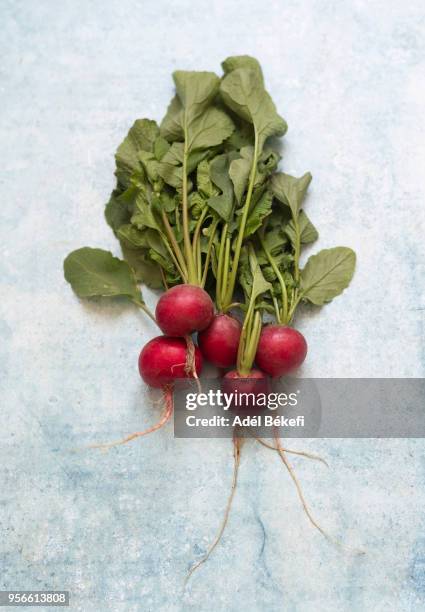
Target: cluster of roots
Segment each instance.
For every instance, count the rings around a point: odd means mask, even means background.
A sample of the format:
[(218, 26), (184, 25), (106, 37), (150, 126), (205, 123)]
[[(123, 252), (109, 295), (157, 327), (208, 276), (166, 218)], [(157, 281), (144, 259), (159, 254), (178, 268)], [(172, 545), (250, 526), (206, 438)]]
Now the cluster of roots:
[[(266, 448), (277, 453), (294, 484), (304, 511), (310, 523), (328, 540), (339, 548), (353, 554), (364, 554), (364, 550), (347, 548), (323, 529), (313, 516), (307, 503), (300, 484), (293, 467), (288, 459), (287, 454), (293, 454), (321, 462), (328, 467), (327, 462), (321, 457), (315, 454), (291, 449), (282, 446), (281, 440), (276, 428), (273, 443), (267, 441), (252, 434), (253, 439)], [(195, 571), (207, 561), (221, 540), (227, 524), (237, 486), (242, 446), (245, 438), (237, 436), (237, 429), (235, 428), (233, 439), (233, 459), (234, 463), (232, 480), (230, 492), (224, 511), (224, 515), (216, 536), (203, 557), (190, 568), (185, 581), (185, 585)], [(140, 437), (144, 436), (160, 429), (170, 420), (173, 412), (173, 403), (172, 384), (163, 388), (163, 403), (164, 407), (159, 421), (148, 429), (135, 433), (115, 442), (93, 445), (89, 448), (108, 449), (115, 446), (125, 444)], [(189, 369), (193, 367), (193, 361), (188, 364)]]

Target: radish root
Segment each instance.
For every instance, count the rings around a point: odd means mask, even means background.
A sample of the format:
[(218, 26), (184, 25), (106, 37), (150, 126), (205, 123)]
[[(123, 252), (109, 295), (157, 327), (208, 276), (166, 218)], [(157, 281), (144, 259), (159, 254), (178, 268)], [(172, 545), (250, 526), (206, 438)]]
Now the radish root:
[(173, 406), (172, 387), (168, 385), (164, 389), (163, 394), (163, 400), (165, 404), (164, 410), (160, 419), (155, 425), (143, 431), (134, 433), (120, 440), (114, 442), (91, 445), (88, 448), (108, 449), (115, 446), (125, 444), (137, 438), (144, 436), (160, 429), (168, 422), (172, 415), (173, 411)]
[(332, 536), (319, 525), (312, 515), (310, 511), (301, 488), (300, 484), (293, 468), (285, 455), (285, 450), (282, 448), (277, 431), (275, 434), (275, 449), (278, 453), (296, 487), (297, 492), (305, 513), (312, 525), (329, 541), (334, 545), (343, 550), (352, 554), (361, 555), (366, 553), (360, 549), (355, 549), (344, 546), (340, 541)]
[(227, 524), (237, 484), (238, 474), (240, 463), (241, 447), (243, 442), (243, 438), (239, 438), (234, 435), (233, 438), (233, 446), (234, 466), (232, 484), (230, 494), (227, 502), (223, 519), (217, 535), (202, 559), (193, 565), (189, 571), (184, 584), (186, 585), (192, 575), (200, 566), (206, 562), (216, 547), (219, 543), (224, 532)]
[[(281, 450), (289, 454), (292, 454), (300, 456), (323, 463), (325, 466), (329, 468), (329, 465), (325, 459), (318, 455), (311, 453), (289, 449), (285, 447), (281, 447)], [(254, 439), (262, 445), (267, 448), (274, 451), (279, 451), (276, 447), (268, 443), (263, 439), (253, 435)]]
[(187, 354), (185, 366), (185, 371), (186, 375), (194, 378), (196, 382), (199, 393), (202, 393), (202, 387), (196, 370), (195, 351), (195, 346), (192, 337), (186, 334), (185, 339), (187, 346)]

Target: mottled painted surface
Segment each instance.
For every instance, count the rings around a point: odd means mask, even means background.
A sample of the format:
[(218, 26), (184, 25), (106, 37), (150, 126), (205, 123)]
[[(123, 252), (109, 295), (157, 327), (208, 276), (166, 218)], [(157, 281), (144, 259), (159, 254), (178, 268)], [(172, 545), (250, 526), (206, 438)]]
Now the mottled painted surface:
[[(182, 594), (182, 580), (193, 559), (200, 556), (216, 531), (231, 477), (230, 441), (174, 441), (171, 426), (150, 438), (106, 453), (73, 449), (135, 430), (155, 420), (157, 412), (139, 381), (136, 364), (139, 348), (155, 331), (151, 323), (125, 304), (79, 304), (62, 278), (62, 259), (69, 250), (84, 244), (118, 248), (101, 214), (113, 182), (113, 151), (136, 116), (160, 119), (172, 92), (170, 73), (175, 68), (218, 70), (220, 61), (229, 54), (251, 53), (262, 61), (269, 89), (290, 126), (284, 148), (284, 169), (295, 174), (311, 169), (314, 179), (307, 207), (320, 231), (320, 247), (349, 244), (358, 252), (358, 270), (351, 289), (323, 311), (300, 317), (299, 325), (310, 341), (310, 354), (302, 374), (318, 376), (424, 376), (424, 101), (425, 95), (424, 8), (421, 0), (357, 0), (172, 2), (3, 0), (0, 7), (1, 105), (0, 146), (1, 206), (0, 311), (1, 399), (1, 589), (67, 588), (71, 591), (73, 611), (184, 611), (417, 611), (425, 609), (425, 445), (423, 441), (321, 440), (296, 441), (293, 445), (324, 453), (332, 469), (300, 459), (293, 461), (318, 520), (348, 544), (365, 546), (367, 554), (363, 559), (338, 551), (308, 525), (287, 474), (271, 452), (248, 442), (244, 449), (238, 493), (223, 543)], [(147, 291), (150, 305), (157, 298)]]

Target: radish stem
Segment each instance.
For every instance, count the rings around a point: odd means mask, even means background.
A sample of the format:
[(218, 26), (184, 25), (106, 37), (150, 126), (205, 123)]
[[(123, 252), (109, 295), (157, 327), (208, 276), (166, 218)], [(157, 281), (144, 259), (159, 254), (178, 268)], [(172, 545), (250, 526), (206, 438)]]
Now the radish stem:
[(214, 238), (215, 238), (216, 229), (218, 224), (218, 220), (212, 224), (211, 234), (208, 242), (207, 253), (202, 276), (201, 286), (204, 287), (205, 285), (209, 267), (209, 264), (211, 256), (211, 252)]
[(234, 291), (239, 263), (240, 254), (250, 207), (251, 200), (254, 187), (255, 179), (257, 168), (257, 163), (259, 144), (259, 140), (256, 128), (255, 131), (255, 139), (252, 165), (250, 173), (250, 177), (247, 195), (245, 201), (240, 225), (238, 229), (238, 236), (233, 259), (231, 272), (223, 306), (225, 307), (231, 302)]
[(288, 298), (286, 285), (283, 277), (278, 267), (274, 258), (271, 254), (267, 248), (263, 237), (260, 232), (259, 236), (261, 245), (265, 253), (267, 258), (275, 273), (279, 282), (281, 289), (283, 305), (281, 314), (278, 310), (277, 318), (278, 323), (287, 323), (288, 313)]
[(166, 232), (168, 238), (174, 250), (175, 257), (177, 258), (180, 268), (180, 272), (184, 281), (184, 282), (188, 282), (188, 273), (185, 261), (184, 260), (183, 254), (178, 244), (171, 226), (166, 215), (165, 211), (162, 211), (162, 218)]
[(144, 302), (134, 299), (133, 302), (135, 304), (157, 325), (157, 323), (156, 319), (154, 315)]

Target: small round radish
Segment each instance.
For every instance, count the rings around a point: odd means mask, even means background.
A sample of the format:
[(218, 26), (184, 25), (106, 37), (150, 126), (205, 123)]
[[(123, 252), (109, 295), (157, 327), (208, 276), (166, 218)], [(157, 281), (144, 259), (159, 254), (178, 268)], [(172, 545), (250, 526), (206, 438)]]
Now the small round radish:
[[(152, 387), (161, 388), (179, 378), (183, 378), (188, 377), (187, 368), (186, 364), (187, 360), (188, 349), (186, 341), (182, 338), (173, 338), (164, 336), (160, 336), (152, 339), (145, 345), (140, 354), (138, 363), (140, 375), (146, 383)], [(196, 373), (199, 375), (202, 369), (202, 355), (198, 347), (195, 347), (195, 365)]]
[(225, 374), (223, 378), (221, 387), (223, 392), (229, 395), (233, 393), (237, 395), (244, 394), (248, 394), (253, 397), (249, 398), (244, 406), (240, 406), (235, 403), (231, 408), (235, 412), (248, 412), (254, 409), (258, 411), (262, 410), (266, 406), (256, 406), (255, 398), (259, 395), (269, 393), (270, 389), (270, 384), (269, 377), (263, 372), (254, 368), (248, 375), (241, 375), (237, 370), (233, 370)]
[(242, 327), (240, 322), (235, 318), (226, 314), (216, 314), (210, 325), (203, 331), (198, 334), (198, 343), (204, 358), (217, 367), (226, 368), (230, 367), (236, 363), (236, 361)]
[(164, 293), (160, 298), (156, 307), (156, 320), (160, 328), (165, 335), (176, 337), (182, 337), (190, 334), (196, 331), (201, 331), (207, 328), (213, 318), (214, 312), (214, 306), (210, 297), (206, 291), (198, 286), (187, 284), (182, 284), (171, 288)]
[(269, 375), (274, 377), (283, 375), (299, 367), (303, 362), (307, 353), (307, 343), (303, 335), (299, 332), (291, 327), (280, 325), (268, 325), (263, 328), (258, 345), (255, 361), (260, 368)]

